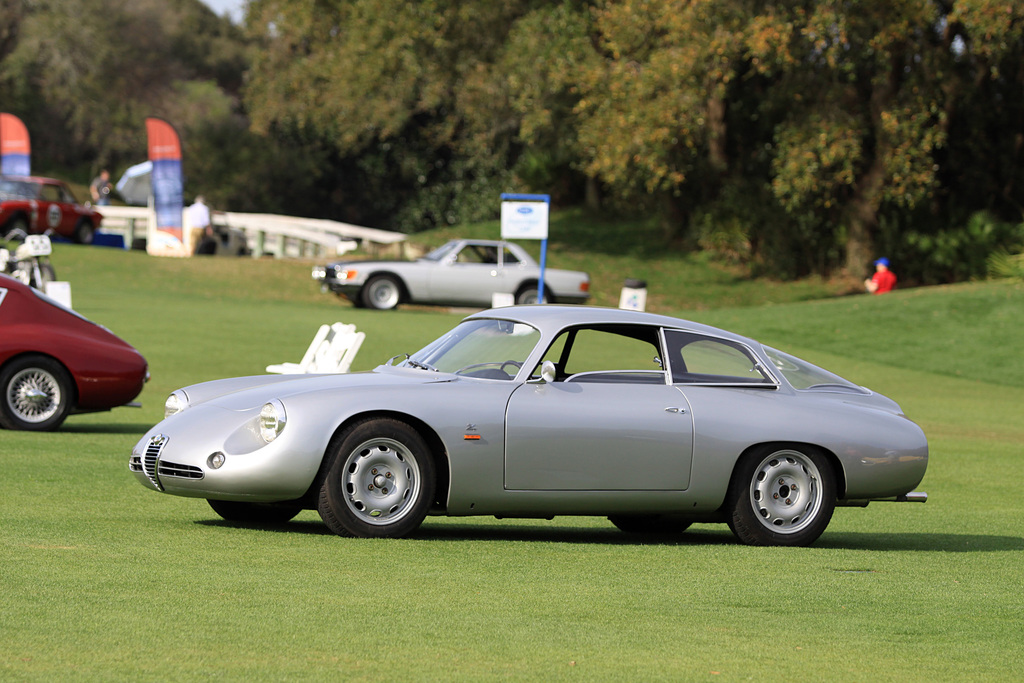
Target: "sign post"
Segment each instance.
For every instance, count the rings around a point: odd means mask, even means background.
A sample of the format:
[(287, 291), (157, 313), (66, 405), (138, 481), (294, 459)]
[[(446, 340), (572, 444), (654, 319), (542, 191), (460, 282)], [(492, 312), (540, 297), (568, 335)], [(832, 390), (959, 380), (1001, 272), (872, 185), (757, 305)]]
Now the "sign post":
[(538, 287), (538, 303), (544, 303), (544, 283), (550, 202), (550, 196), (539, 194), (523, 194), (501, 193), (501, 239), (541, 239), (540, 273)]

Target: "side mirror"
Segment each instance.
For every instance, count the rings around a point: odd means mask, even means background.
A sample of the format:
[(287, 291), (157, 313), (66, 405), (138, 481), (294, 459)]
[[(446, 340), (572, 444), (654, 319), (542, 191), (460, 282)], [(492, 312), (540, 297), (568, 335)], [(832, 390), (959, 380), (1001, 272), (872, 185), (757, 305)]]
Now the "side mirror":
[(551, 383), (555, 381), (556, 377), (556, 368), (553, 362), (549, 361), (544, 361), (541, 366), (541, 380), (545, 383)]

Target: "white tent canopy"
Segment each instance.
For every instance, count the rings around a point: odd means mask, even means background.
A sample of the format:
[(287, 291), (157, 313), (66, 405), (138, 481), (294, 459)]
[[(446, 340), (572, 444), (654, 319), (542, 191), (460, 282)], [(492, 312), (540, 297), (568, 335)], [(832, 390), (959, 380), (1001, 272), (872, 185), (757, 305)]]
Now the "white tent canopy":
[(127, 204), (137, 206), (147, 206), (152, 192), (151, 180), (152, 168), (152, 161), (146, 161), (128, 168), (116, 184), (116, 189)]

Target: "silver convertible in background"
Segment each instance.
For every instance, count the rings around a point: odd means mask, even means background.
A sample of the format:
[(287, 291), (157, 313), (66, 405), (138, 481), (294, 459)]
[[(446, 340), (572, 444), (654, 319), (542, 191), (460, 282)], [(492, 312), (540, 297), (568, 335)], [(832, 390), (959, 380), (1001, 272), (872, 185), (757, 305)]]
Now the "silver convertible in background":
[[(505, 241), (460, 239), (451, 241), (415, 261), (348, 261), (313, 267), (312, 277), (321, 282), (322, 289), (332, 291), (350, 300), (357, 306), (383, 310), (392, 309), (401, 303), (433, 304), (490, 307), (495, 293), (512, 294), (516, 304), (537, 303), (541, 269), (520, 245)], [(585, 303), (589, 296), (589, 276), (582, 272), (545, 268), (544, 281), (544, 300), (549, 303)]]
[(673, 318), (624, 310), (569, 306), (535, 305), (488, 310), (468, 317), (448, 333), (410, 356), (399, 356), (371, 372), (336, 375), (242, 377), (201, 383), (172, 392), (166, 403), (166, 418), (149, 431), (132, 450), (128, 466), (143, 486), (174, 495), (204, 498), (225, 519), (255, 523), (286, 522), (303, 509), (317, 509), (330, 530), (347, 537), (402, 537), (415, 532), (427, 514), (549, 518), (556, 515), (601, 515), (626, 532), (678, 533), (694, 522), (725, 522), (742, 542), (757, 545), (808, 545), (827, 527), (837, 504), (865, 506), (869, 501), (925, 501), (926, 494), (913, 491), (925, 474), (928, 456), (927, 438), (894, 401), (783, 352), (726, 331)]

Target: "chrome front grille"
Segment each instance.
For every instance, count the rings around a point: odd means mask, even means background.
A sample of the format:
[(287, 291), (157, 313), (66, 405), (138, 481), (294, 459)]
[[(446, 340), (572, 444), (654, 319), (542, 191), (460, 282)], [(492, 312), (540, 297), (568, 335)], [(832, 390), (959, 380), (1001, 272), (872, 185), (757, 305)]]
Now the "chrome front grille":
[(160, 480), (164, 477), (172, 477), (197, 480), (203, 479), (205, 475), (201, 467), (165, 461), (161, 459), (161, 454), (169, 440), (167, 436), (162, 434), (151, 437), (144, 450), (142, 455), (134, 454), (130, 457), (129, 468), (132, 472), (144, 473), (148, 480), (160, 491), (164, 490)]
[(188, 465), (168, 462), (161, 460), (158, 463), (157, 472), (159, 477), (176, 477), (192, 479), (202, 479), (204, 476), (203, 470), (199, 467)]

